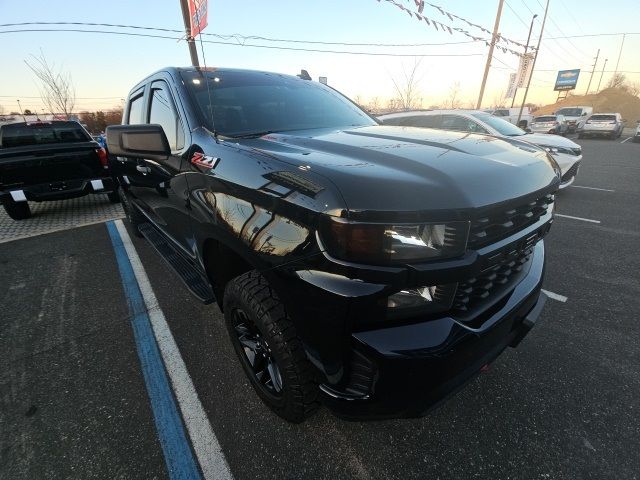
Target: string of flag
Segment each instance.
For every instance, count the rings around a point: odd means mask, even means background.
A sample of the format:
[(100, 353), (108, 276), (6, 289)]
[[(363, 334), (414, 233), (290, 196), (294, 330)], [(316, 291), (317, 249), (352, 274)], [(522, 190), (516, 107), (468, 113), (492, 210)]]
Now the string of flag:
[(438, 10), (442, 15), (447, 17), (452, 21), (458, 20), (464, 22), (468, 25), (478, 29), (493, 36), (491, 31), (464, 18), (447, 11), (437, 5), (421, 0), (406, 0), (410, 3), (414, 3), (417, 11), (410, 9), (403, 4), (395, 0), (384, 0), (385, 1), (394, 5), (406, 13), (411, 17), (428, 25), (433, 27), (437, 31), (441, 31), (450, 33), (458, 32), (477, 42), (483, 42), (489, 47), (493, 41), (495, 47), (505, 53), (510, 53), (520, 57), (522, 53), (505, 46), (496, 44), (499, 42), (503, 42), (507, 45), (513, 44), (524, 48), (525, 45), (507, 38), (499, 34), (495, 35), (495, 40), (491, 40), (486, 38), (477, 36), (462, 28), (450, 26), (435, 20), (424, 15), (424, 8), (426, 4)]

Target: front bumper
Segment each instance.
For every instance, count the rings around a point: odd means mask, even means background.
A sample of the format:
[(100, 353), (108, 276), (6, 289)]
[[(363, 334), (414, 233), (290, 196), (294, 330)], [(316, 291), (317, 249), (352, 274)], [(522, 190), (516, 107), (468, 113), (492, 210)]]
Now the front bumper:
[[(112, 192), (117, 186), (112, 177), (99, 177), (91, 179), (80, 179), (39, 184), (8, 188), (0, 191), (0, 200), (4, 202), (12, 198), (12, 191), (14, 197), (17, 192), (22, 192), (26, 200), (38, 202), (68, 199), (79, 197), (94, 193), (105, 193)], [(101, 182), (96, 185), (96, 181)]]
[[(544, 237), (552, 222), (552, 212), (548, 212), (539, 221), (509, 237), (473, 251), (459, 259), (413, 265), (409, 268), (356, 266), (330, 258), (325, 254), (306, 259), (303, 265), (289, 264), (265, 273), (287, 307), (309, 359), (318, 368), (323, 400), (336, 414), (348, 418), (410, 417), (422, 415), (432, 406), (459, 388), (495, 358), (509, 345), (515, 346), (532, 327), (541, 307), (539, 300), (544, 270)], [(531, 251), (530, 259), (514, 281), (502, 286), (474, 308), (466, 312), (453, 309), (443, 313), (421, 314), (399, 320), (385, 319), (387, 297), (397, 291), (422, 285), (438, 285), (457, 282), (460, 287), (470, 278), (478, 279), (478, 285), (484, 285), (483, 273), (500, 262), (508, 262), (522, 251)]]
[(424, 322), (357, 333), (353, 333), (353, 348), (371, 362), (374, 377), (370, 394), (359, 398), (323, 385), (324, 403), (337, 415), (347, 419), (371, 419), (421, 416), (461, 388), (499, 355), (508, 346), (516, 347), (535, 324), (542, 310), (546, 297), (540, 293), (544, 270), (544, 242), (538, 242), (529, 273), (515, 288), (497, 310), (493, 311), (480, 328), (472, 328), (456, 319), (448, 316)]

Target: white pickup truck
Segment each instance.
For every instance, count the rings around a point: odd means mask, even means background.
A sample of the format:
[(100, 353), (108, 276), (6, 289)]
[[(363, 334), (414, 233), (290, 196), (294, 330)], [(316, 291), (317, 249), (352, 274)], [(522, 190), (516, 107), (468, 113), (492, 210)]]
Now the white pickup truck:
[(589, 106), (573, 106), (569, 107), (563, 107), (554, 112), (557, 115), (563, 115), (567, 121), (569, 133), (574, 133), (578, 130), (582, 129), (587, 120), (593, 113), (593, 108)]
[(520, 121), (518, 121), (518, 117), (520, 112), (520, 107), (514, 107), (512, 108), (502, 108), (486, 110), (485, 111), (492, 114), (492, 115), (500, 117), (507, 121), (524, 129), (527, 128), (533, 119), (533, 116), (530, 111), (528, 107), (524, 107), (522, 111), (522, 115), (520, 117)]

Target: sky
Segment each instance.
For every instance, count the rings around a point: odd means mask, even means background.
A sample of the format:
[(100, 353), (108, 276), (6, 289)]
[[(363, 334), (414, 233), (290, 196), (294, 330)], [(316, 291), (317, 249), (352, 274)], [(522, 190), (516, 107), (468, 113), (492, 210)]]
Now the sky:
[[(393, 79), (402, 82), (403, 72), (410, 72), (417, 60), (418, 87), (423, 107), (443, 105), (457, 83), (463, 106), (476, 104), (489, 47), (481, 42), (459, 43), (471, 40), (462, 34), (437, 31), (431, 26), (410, 16), (386, 0), (210, 0), (207, 34), (253, 36), (300, 41), (381, 44), (433, 44), (420, 46), (383, 47), (259, 41), (228, 37), (202, 36), (202, 40), (224, 42), (231, 44), (198, 43), (198, 54), (203, 64), (203, 49), (207, 66), (246, 68), (296, 74), (304, 67), (314, 79), (326, 75), (328, 83), (353, 99), (368, 103), (375, 99), (383, 105), (394, 95)], [(131, 87), (147, 75), (165, 66), (189, 66), (190, 59), (186, 43), (175, 39), (179, 33), (86, 26), (6, 25), (25, 22), (79, 22), (116, 24), (184, 30), (179, 0), (112, 0), (105, 2), (70, 0), (0, 0), (0, 72), (0, 112), (16, 111), (18, 98), (23, 108), (42, 111), (37, 80), (24, 62), (41, 51), (54, 66), (70, 73), (76, 89), (76, 111), (104, 109), (121, 105)], [(559, 69), (582, 69), (576, 92), (581, 95), (586, 90), (596, 51), (601, 51), (590, 90), (595, 90), (604, 64), (604, 58), (608, 60), (602, 82), (606, 84), (615, 69), (622, 41), (621, 32), (639, 32), (637, 0), (618, 0), (614, 4), (577, 0), (550, 0), (549, 14), (527, 101), (541, 104), (552, 103), (558, 94), (552, 88)], [(506, 0), (498, 30), (505, 37), (524, 43), (532, 16), (536, 13), (531, 44), (537, 44), (545, 0)], [(433, 0), (433, 4), (492, 31), (499, 0)], [(482, 106), (491, 106), (499, 102), (507, 87), (509, 74), (517, 69), (518, 57), (510, 53), (495, 51)], [(640, 82), (640, 34), (626, 36), (618, 69), (625, 72), (631, 81)], [(427, 3), (422, 14), (446, 25), (463, 28), (479, 38), (488, 35), (458, 20), (451, 20)], [(58, 28), (114, 31), (168, 36), (173, 38), (153, 38), (93, 33), (29, 31), (25, 30)], [(390, 53), (394, 56), (295, 51), (282, 49), (250, 47), (246, 44), (370, 53)], [(394, 0), (414, 9), (413, 0)], [(569, 39), (551, 39), (558, 36), (582, 36)]]

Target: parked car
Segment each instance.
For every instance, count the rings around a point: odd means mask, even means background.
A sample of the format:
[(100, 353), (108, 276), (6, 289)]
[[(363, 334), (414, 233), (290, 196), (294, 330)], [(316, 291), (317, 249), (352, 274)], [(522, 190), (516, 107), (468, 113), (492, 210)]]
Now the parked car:
[(540, 134), (528, 133), (506, 121), (482, 111), (472, 110), (437, 110), (425, 111), (416, 110), (382, 115), (377, 118), (386, 125), (424, 127), (493, 135), (513, 140), (524, 141), (544, 149), (551, 153), (561, 169), (562, 175), (562, 182), (560, 188), (565, 188), (573, 183), (577, 174), (582, 158), (582, 149), (580, 145), (568, 139), (544, 133)]
[(589, 106), (574, 106), (570, 107), (563, 107), (554, 112), (557, 115), (563, 115), (567, 121), (569, 133), (575, 133), (577, 130), (582, 128), (589, 116), (593, 114), (593, 108)]
[(619, 113), (599, 113), (593, 115), (588, 119), (583, 127), (578, 134), (578, 138), (598, 136), (605, 136), (611, 139), (619, 138), (622, 134), (624, 127), (623, 119)]
[[(513, 107), (511, 108), (504, 108), (484, 110), (484, 111), (498, 117), (502, 118), (510, 123), (518, 126), (521, 128), (526, 129), (534, 118), (530, 111), (529, 107), (523, 107), (521, 115), (520, 114), (520, 107)], [(518, 121), (519, 114), (521, 119)]]
[(107, 194), (110, 201), (119, 202), (116, 186), (113, 181), (106, 152), (93, 140), (89, 134), (77, 121), (37, 121), (35, 122), (17, 122), (0, 126), (0, 200), (8, 215), (15, 220), (22, 220), (32, 216), (28, 201), (39, 202), (72, 198), (94, 193)]
[(640, 121), (638, 121), (637, 124), (634, 137), (633, 138), (633, 142), (636, 143), (640, 143)]
[(564, 136), (568, 133), (569, 127), (565, 118), (563, 115), (546, 115), (535, 117), (529, 126), (529, 129), (534, 133), (542, 133), (555, 134)]
[(175, 269), (190, 290), (204, 302), (217, 302), (223, 312), (231, 341), (250, 382), (261, 399), (280, 416), (295, 423), (304, 420), (321, 400), (339, 415), (352, 419), (418, 416), (463, 385), (508, 346), (516, 346), (535, 322), (544, 302), (540, 292), (544, 267), (544, 242), (554, 216), (554, 195), (560, 183), (559, 167), (548, 153), (534, 147), (527, 151), (499, 138), (458, 132), (410, 130), (381, 125), (336, 90), (308, 79), (273, 73), (228, 69), (167, 68), (142, 80), (128, 95), (123, 125), (107, 127), (108, 149), (117, 159), (123, 204), (133, 230), (144, 236)]

